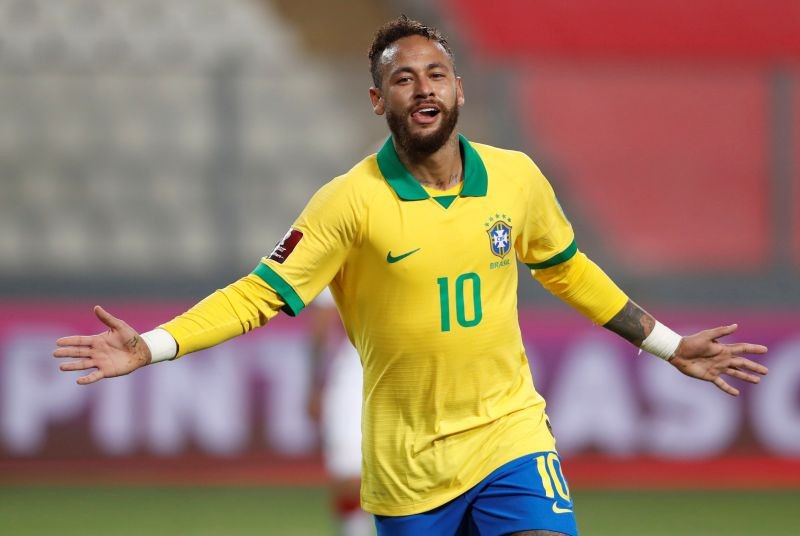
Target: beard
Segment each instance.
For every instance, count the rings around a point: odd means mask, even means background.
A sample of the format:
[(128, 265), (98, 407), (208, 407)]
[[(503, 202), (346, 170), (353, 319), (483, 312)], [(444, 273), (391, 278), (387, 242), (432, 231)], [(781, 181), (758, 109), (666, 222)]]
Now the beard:
[(455, 104), (449, 108), (440, 107), (441, 120), (440, 125), (435, 131), (424, 134), (412, 134), (406, 119), (407, 115), (400, 115), (387, 110), (386, 117), (387, 123), (395, 141), (411, 161), (419, 161), (435, 153), (447, 142), (454, 130), (458, 120), (459, 112), (459, 105)]

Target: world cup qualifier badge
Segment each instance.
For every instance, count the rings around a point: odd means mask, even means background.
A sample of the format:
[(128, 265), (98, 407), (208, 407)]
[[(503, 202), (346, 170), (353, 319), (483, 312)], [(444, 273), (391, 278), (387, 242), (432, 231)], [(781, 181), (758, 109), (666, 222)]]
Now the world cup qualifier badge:
[(303, 237), (303, 233), (297, 229), (291, 228), (290, 229), (279, 243), (275, 247), (268, 258), (282, 264), (289, 256)]
[(485, 224), (486, 230), (489, 237), (490, 247), (492, 254), (501, 258), (505, 257), (511, 248), (512, 233), (511, 218), (503, 213), (498, 213), (490, 216)]

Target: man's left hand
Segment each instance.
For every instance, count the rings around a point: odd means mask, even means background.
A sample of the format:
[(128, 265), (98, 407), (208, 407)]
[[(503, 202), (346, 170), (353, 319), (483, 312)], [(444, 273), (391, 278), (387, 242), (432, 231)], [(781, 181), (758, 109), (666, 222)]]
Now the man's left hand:
[(761, 355), (766, 353), (768, 349), (762, 345), (747, 343), (720, 343), (717, 339), (734, 333), (738, 326), (735, 324), (702, 331), (693, 335), (684, 337), (669, 362), (685, 375), (713, 383), (720, 389), (733, 396), (739, 396), (739, 390), (727, 383), (723, 377), (725, 375), (755, 384), (760, 382), (760, 376), (766, 375), (768, 371), (767, 367), (741, 356), (745, 354)]

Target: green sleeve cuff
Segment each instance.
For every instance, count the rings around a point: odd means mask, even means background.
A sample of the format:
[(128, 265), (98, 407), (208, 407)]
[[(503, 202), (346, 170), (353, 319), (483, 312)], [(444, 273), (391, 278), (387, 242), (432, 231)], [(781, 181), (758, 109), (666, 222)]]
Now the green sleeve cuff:
[(531, 270), (538, 270), (552, 267), (565, 262), (571, 259), (577, 253), (578, 249), (576, 241), (574, 239), (566, 249), (547, 260), (540, 263), (525, 263)]
[(290, 316), (296, 316), (304, 309), (305, 305), (303, 301), (289, 284), (284, 279), (268, 266), (262, 262), (251, 273), (259, 277), (275, 290), (278, 295), (282, 298), (285, 305), (280, 309)]

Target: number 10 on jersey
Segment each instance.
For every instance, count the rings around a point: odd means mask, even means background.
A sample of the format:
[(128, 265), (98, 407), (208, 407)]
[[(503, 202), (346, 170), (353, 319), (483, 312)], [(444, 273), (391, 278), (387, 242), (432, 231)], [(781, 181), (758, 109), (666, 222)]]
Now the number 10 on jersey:
[[(479, 324), (482, 319), (481, 291), (480, 278), (476, 273), (466, 273), (458, 276), (452, 285), (449, 277), (441, 277), (437, 279), (439, 289), (441, 324), (441, 332), (448, 332), (451, 328), (451, 315), (450, 302), (451, 289), (455, 298), (456, 320), (459, 325), (466, 328), (473, 327)], [(471, 295), (471, 301), (471, 311), (468, 313), (465, 303), (465, 294)]]

